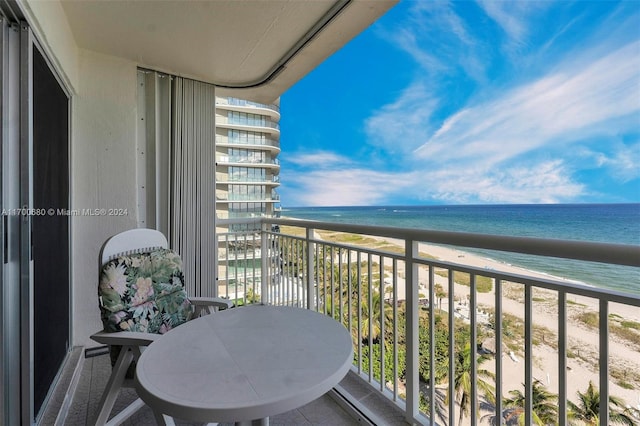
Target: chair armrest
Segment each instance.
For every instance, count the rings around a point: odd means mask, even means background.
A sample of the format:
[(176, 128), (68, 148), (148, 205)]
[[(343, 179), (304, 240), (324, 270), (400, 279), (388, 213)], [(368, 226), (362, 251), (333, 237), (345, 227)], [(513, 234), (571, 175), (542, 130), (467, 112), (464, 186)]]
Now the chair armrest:
[(162, 337), (162, 335), (158, 334), (138, 332), (106, 332), (102, 331), (91, 335), (91, 339), (99, 343), (107, 345), (132, 346), (148, 346), (156, 340)]
[(233, 302), (227, 299), (222, 298), (206, 297), (190, 297), (189, 299), (192, 304), (197, 307), (206, 307), (213, 306), (217, 307), (221, 309), (228, 309), (234, 307)]

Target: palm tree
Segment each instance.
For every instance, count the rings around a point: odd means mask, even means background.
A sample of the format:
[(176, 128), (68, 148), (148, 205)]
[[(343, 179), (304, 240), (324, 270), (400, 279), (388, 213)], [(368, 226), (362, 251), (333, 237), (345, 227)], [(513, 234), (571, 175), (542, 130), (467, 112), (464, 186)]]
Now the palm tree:
[[(459, 424), (462, 424), (464, 416), (469, 415), (471, 404), (471, 371), (472, 367), (471, 358), (471, 346), (468, 342), (462, 350), (456, 352), (454, 357), (455, 367), (454, 388), (457, 401), (460, 407), (460, 411)], [(494, 378), (494, 374), (484, 369), (477, 369), (477, 385), (479, 390), (489, 395), (494, 395), (494, 387), (487, 382), (482, 378)], [(482, 354), (477, 357), (477, 367), (491, 358), (488, 355)]]
[[(535, 424), (541, 426), (557, 423), (557, 413), (558, 409), (557, 402), (557, 395), (549, 392), (541, 382), (537, 380), (532, 383), (532, 419)], [(505, 412), (505, 419), (508, 423), (515, 419), (519, 425), (524, 425), (525, 411), (525, 396), (520, 390), (513, 390), (509, 392), (513, 397), (505, 400), (504, 406), (508, 408)]]
[[(596, 389), (594, 385), (590, 380), (587, 390), (583, 393), (579, 391), (577, 393), (579, 401), (578, 404), (568, 401), (569, 412), (568, 416), (570, 420), (582, 422), (587, 425), (595, 425), (599, 424), (599, 411), (600, 397), (598, 389)], [(619, 398), (610, 395), (609, 400), (609, 419), (612, 424), (636, 425), (636, 421), (624, 407), (624, 402)]]
[(439, 284), (435, 284), (434, 288), (435, 292), (435, 296), (438, 300), (438, 307), (440, 311), (442, 310), (441, 305), (442, 298), (446, 297), (448, 295), (447, 294), (444, 290), (442, 285), (438, 283)]
[(380, 340), (381, 328), (381, 320), (380, 316), (381, 304), (384, 304), (383, 308), (384, 314), (384, 327), (386, 331), (385, 334), (393, 328), (393, 307), (390, 303), (385, 302), (379, 292), (372, 292), (371, 297), (371, 314), (372, 330), (369, 330), (369, 305), (368, 294), (365, 294), (361, 303), (361, 330), (363, 339), (370, 339), (374, 342), (378, 342)]

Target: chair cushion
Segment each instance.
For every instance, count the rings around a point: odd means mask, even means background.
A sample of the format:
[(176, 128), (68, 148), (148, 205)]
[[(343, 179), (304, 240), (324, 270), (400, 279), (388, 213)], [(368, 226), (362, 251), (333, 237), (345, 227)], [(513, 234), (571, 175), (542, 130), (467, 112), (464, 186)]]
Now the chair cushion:
[(108, 262), (101, 270), (99, 288), (101, 316), (105, 331), (131, 331), (163, 334), (173, 328), (189, 320), (195, 309), (188, 299), (184, 288), (181, 257), (173, 251), (166, 249), (158, 249), (151, 252), (121, 256)]

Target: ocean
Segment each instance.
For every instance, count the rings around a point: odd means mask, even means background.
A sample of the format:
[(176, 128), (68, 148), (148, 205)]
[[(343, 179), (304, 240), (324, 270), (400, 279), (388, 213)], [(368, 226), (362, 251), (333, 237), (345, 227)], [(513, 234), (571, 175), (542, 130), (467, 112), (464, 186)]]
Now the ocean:
[[(640, 204), (555, 204), (551, 205), (465, 205), (443, 206), (389, 206), (367, 207), (312, 207), (284, 208), (281, 216), (320, 221), (384, 226), (531, 237), (576, 240), (623, 244), (640, 245)], [(640, 272), (639, 268), (507, 253), (486, 250), (466, 249), (465, 250), (506, 263), (599, 287), (640, 295)]]

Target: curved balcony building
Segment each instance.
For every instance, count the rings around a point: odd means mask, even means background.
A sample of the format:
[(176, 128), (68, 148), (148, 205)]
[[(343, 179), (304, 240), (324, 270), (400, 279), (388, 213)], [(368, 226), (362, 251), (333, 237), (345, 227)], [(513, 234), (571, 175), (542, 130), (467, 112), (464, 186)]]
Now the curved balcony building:
[(278, 178), (280, 167), (277, 157), (280, 151), (279, 136), (280, 136), (279, 123), (280, 117), (279, 100), (272, 104), (265, 104), (229, 97), (216, 97), (216, 206), (217, 218), (228, 219), (262, 216), (273, 216), (280, 201), (276, 189), (279, 185)]

